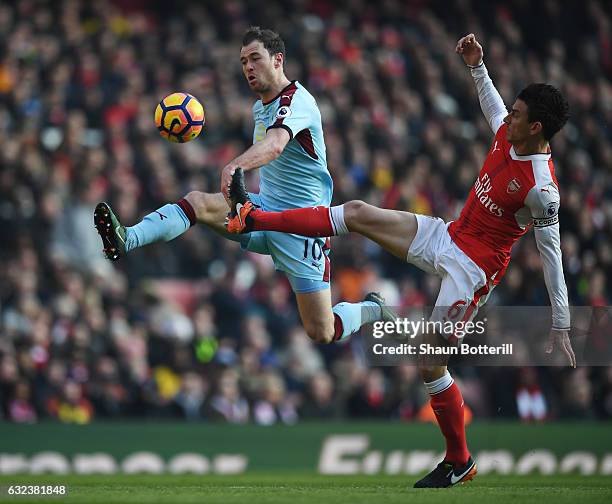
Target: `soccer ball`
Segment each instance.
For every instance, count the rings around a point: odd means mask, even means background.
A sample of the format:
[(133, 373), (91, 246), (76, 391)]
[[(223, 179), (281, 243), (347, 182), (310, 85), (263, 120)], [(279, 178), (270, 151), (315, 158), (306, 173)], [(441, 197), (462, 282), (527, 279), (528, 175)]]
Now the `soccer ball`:
[(199, 135), (202, 130), (204, 123), (204, 110), (202, 104), (193, 96), (187, 93), (177, 92), (164, 97), (155, 109), (155, 124), (158, 129), (161, 136), (168, 140), (173, 142), (184, 143), (194, 139)]

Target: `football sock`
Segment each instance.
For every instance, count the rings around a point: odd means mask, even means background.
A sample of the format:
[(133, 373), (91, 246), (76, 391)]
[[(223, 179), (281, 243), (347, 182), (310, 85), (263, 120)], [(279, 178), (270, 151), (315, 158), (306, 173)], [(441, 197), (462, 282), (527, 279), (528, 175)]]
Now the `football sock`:
[(330, 207), (322, 206), (302, 208), (286, 210), (281, 212), (268, 212), (257, 209), (250, 212), (248, 218), (252, 220), (253, 225), (252, 230), (256, 231), (263, 230), (291, 233), (313, 237), (324, 237), (345, 234), (349, 232), (344, 221), (344, 206)]
[(344, 218), (344, 205), (337, 205), (329, 208), (329, 212), (330, 220), (334, 229), (334, 235), (338, 235), (347, 234), (350, 232), (347, 227)]
[(382, 319), (381, 309), (379, 305), (371, 301), (363, 301), (358, 303), (353, 303), (343, 302), (339, 303), (332, 308), (335, 318), (335, 333), (333, 341), (342, 341), (352, 334), (358, 331), (362, 325)]
[(339, 341), (342, 336), (344, 331), (343, 326), (342, 320), (339, 315), (338, 315), (334, 313), (334, 336), (332, 341), (334, 342)]
[(440, 428), (446, 440), (446, 452), (445, 461), (459, 465), (465, 464), (469, 457), (469, 453), (467, 447), (464, 422), (464, 403), (462, 395), (458, 387), (451, 376), (447, 371), (445, 375), (435, 381), (424, 383), (431, 397), (431, 407), (437, 419)]
[(145, 216), (142, 221), (134, 226), (126, 227), (126, 251), (152, 243), (159, 241), (170, 241), (183, 233), (196, 223), (195, 212), (191, 204), (184, 199), (175, 204), (167, 204), (155, 211)]

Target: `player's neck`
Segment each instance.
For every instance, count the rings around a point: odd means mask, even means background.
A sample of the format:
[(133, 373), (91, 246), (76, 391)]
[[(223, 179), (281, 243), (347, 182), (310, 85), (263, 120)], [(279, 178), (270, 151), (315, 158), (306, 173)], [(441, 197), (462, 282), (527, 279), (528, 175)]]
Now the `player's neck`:
[(288, 86), (291, 82), (283, 73), (277, 81), (272, 84), (269, 89), (265, 92), (260, 94), (260, 98), (264, 104), (269, 102), (279, 95), (284, 88)]
[(550, 151), (549, 143), (545, 140), (533, 139), (535, 140), (527, 140), (523, 142), (513, 144), (516, 154), (521, 156), (525, 156), (537, 154), (548, 154)]

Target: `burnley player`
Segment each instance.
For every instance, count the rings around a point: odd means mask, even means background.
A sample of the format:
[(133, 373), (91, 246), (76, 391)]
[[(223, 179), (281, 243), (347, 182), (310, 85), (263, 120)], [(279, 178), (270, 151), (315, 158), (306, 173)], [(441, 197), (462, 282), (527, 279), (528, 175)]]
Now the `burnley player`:
[[(545, 281), (552, 307), (552, 326), (546, 350), (549, 354), (555, 346), (560, 347), (575, 368), (576, 362), (569, 338), (570, 318), (566, 286), (563, 275), (558, 216), (560, 199), (548, 142), (566, 124), (569, 106), (558, 90), (547, 84), (532, 84), (523, 89), (508, 112), (483, 63), (483, 49), (472, 33), (458, 40), (456, 50), (463, 58), (475, 82), (482, 110), (495, 136), (484, 164), (458, 219), (448, 224), (437, 218), (375, 207), (359, 201), (352, 201), (340, 206), (307, 208), (272, 213), (256, 208), (239, 189), (241, 173), (238, 169), (230, 193), (233, 209), (227, 225), (229, 232), (243, 232), (249, 230), (274, 230), (322, 237), (357, 232), (374, 241), (396, 256), (442, 278), (441, 286), (431, 320), (470, 321), (503, 277), (509, 262), (511, 246), (533, 226), (537, 245), (542, 261)], [(446, 441), (446, 457), (432, 472), (416, 483), (415, 487), (447, 487), (472, 479), (476, 472), (475, 464), (468, 451), (464, 427), (463, 398), (446, 367), (419, 363), (420, 371), (431, 398), (431, 405)], [(432, 335), (439, 344), (442, 337), (454, 344), (458, 341), (455, 335)]]
[(259, 96), (253, 107), (254, 126), (253, 145), (224, 168), (221, 177), (221, 192), (214, 194), (193, 191), (176, 203), (167, 204), (146, 216), (135, 226), (123, 227), (106, 202), (97, 205), (94, 216), (94, 223), (101, 237), (107, 258), (117, 260), (132, 250), (159, 241), (170, 241), (186, 231), (196, 223), (204, 224), (228, 238), (240, 241), (243, 249), (272, 256), (276, 269), (285, 273), (295, 293), (299, 312), (305, 329), (310, 338), (317, 342), (325, 343), (346, 338), (363, 324), (394, 317), (379, 294), (370, 292), (361, 303), (341, 303), (332, 308), (330, 289), (329, 241), (276, 232), (258, 231), (239, 237), (226, 233), (224, 223), (229, 207), (224, 196), (236, 166), (240, 166), (247, 170), (260, 169), (260, 193), (248, 195), (263, 209), (276, 211), (315, 205), (329, 205), (332, 197), (332, 179), (328, 171), (320, 112), (313, 96), (298, 81), (289, 81), (284, 72), (285, 46), (279, 35), (271, 30), (252, 27), (244, 34), (240, 56), (243, 73), (251, 90)]

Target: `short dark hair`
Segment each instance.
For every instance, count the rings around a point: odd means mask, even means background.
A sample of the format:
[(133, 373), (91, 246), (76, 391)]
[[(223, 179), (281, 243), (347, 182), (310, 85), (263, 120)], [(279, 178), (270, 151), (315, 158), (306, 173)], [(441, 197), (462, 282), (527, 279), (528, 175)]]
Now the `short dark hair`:
[(522, 90), (519, 94), (517, 98), (525, 102), (528, 108), (528, 118), (529, 122), (534, 122), (539, 121), (542, 125), (542, 131), (544, 138), (548, 141), (565, 125), (569, 117), (569, 106), (567, 101), (560, 91), (552, 85), (541, 83), (532, 83)]
[(248, 45), (254, 41), (260, 41), (271, 56), (278, 53), (282, 53), (285, 57), (285, 44), (279, 34), (269, 29), (263, 29), (258, 26), (250, 26), (243, 36), (242, 45), (243, 47)]

